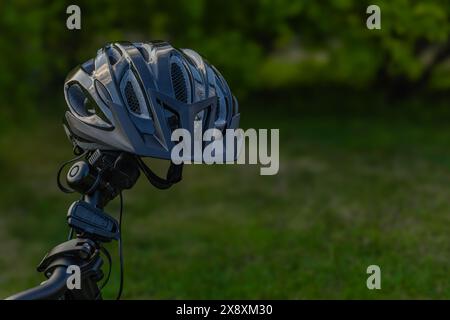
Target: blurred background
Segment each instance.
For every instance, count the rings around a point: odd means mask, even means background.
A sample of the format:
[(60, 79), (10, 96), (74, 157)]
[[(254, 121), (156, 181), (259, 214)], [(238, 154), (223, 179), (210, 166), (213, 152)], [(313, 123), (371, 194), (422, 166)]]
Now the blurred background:
[[(65, 110), (62, 81), (71, 69), (92, 57), (105, 43), (118, 40), (139, 41), (166, 39), (176, 47), (196, 49), (221, 71), (240, 102), (242, 128), (280, 128), (280, 172), (274, 176), (259, 176), (259, 166), (187, 166), (183, 182), (166, 191), (155, 190), (142, 179), (134, 189), (126, 192), (124, 224), (125, 282), (124, 299), (214, 298), (263, 299), (353, 298), (449, 298), (450, 244), (450, 0), (411, 1), (301, 0), (254, 1), (77, 1), (81, 9), (81, 30), (66, 29), (66, 8), (74, 1), (1, 1), (0, 5), (0, 180), (0, 296), (6, 296), (43, 281), (34, 269), (47, 250), (68, 237), (65, 217), (68, 206), (78, 197), (60, 193), (54, 179), (60, 163), (72, 157), (71, 147), (62, 129), (61, 120)], [(373, 263), (382, 267), (382, 289), (371, 291), (366, 288), (366, 268)], [(381, 30), (366, 29), (367, 5), (376, 3), (381, 9)], [(118, 258), (114, 255), (113, 275), (104, 297), (113, 298), (118, 287)], [(119, 205), (112, 202), (107, 211), (115, 215)], [(116, 251), (116, 244), (110, 244), (110, 251)], [(165, 164), (153, 162), (161, 170)]]

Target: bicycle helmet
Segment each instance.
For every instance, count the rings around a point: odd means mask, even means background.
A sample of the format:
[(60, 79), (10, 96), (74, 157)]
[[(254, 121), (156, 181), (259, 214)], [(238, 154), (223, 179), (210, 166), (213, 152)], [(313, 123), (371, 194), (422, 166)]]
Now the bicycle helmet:
[(192, 49), (176, 49), (166, 42), (158, 41), (145, 43), (136, 43), (120, 42), (108, 44), (97, 52), (97, 56), (74, 69), (65, 80), (64, 93), (69, 110), (65, 114), (64, 126), (66, 133), (75, 146), (83, 150), (113, 150), (124, 151), (138, 156), (170, 159), (174, 144), (171, 140), (172, 131), (178, 128), (187, 129), (193, 137), (195, 122), (201, 121), (203, 132), (208, 129), (215, 128), (223, 132), (227, 129), (237, 129), (239, 121), (238, 103), (220, 72)]

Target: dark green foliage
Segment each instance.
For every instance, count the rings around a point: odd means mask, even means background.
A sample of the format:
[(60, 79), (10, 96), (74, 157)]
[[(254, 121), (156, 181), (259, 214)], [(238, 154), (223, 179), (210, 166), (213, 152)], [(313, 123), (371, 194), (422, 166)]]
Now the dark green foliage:
[(381, 8), (382, 29), (370, 31), (365, 27), (367, 1), (348, 0), (318, 1), (267, 0), (263, 1), (207, 1), (201, 0), (181, 1), (80, 1), (82, 16), (82, 31), (70, 31), (66, 29), (66, 7), (73, 1), (3, 1), (0, 5), (0, 99), (2, 103), (0, 115), (23, 116), (23, 110), (39, 111), (48, 100), (57, 100), (62, 103), (62, 81), (71, 68), (95, 55), (97, 49), (107, 42), (117, 40), (144, 41), (154, 39), (169, 39), (175, 46), (195, 48), (219, 67), (238, 95), (245, 96), (251, 91), (274, 90), (285, 87), (295, 91), (298, 86), (335, 85), (367, 89), (374, 85), (392, 91), (441, 90), (450, 88), (450, 66), (448, 60), (450, 49), (450, 0), (421, 1), (405, 0), (376, 2)]

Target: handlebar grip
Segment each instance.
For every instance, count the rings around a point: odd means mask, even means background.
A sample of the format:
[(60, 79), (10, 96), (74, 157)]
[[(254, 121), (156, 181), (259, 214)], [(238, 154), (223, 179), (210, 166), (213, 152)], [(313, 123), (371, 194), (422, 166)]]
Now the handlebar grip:
[(5, 299), (8, 300), (48, 300), (57, 299), (64, 295), (64, 294), (67, 289), (67, 280), (70, 275), (66, 271), (67, 268), (63, 266), (60, 266), (55, 268), (50, 278), (38, 286), (16, 294)]

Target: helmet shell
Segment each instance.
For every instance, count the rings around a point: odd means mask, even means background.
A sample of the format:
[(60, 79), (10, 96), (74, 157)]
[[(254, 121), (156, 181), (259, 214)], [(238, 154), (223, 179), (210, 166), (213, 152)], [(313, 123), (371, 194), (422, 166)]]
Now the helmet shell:
[(174, 144), (171, 140), (172, 131), (179, 128), (187, 129), (193, 137), (196, 123), (201, 123), (203, 131), (214, 128), (223, 132), (226, 129), (236, 129), (239, 124), (239, 116), (238, 104), (227, 83), (218, 70), (192, 49), (176, 49), (166, 42), (158, 41), (145, 43), (120, 42), (108, 44), (97, 52), (97, 56), (74, 69), (65, 80), (64, 93), (69, 110), (65, 114), (64, 126), (67, 134), (74, 144), (84, 150), (116, 150), (128, 152), (139, 156), (169, 159)]

